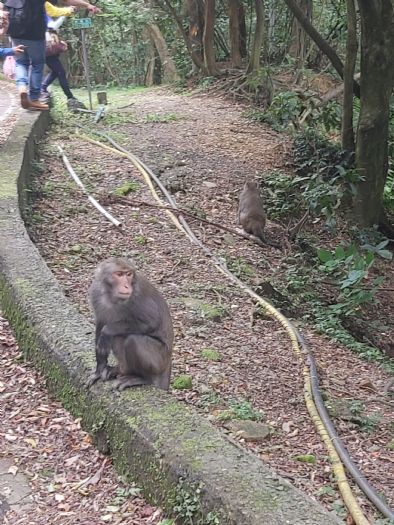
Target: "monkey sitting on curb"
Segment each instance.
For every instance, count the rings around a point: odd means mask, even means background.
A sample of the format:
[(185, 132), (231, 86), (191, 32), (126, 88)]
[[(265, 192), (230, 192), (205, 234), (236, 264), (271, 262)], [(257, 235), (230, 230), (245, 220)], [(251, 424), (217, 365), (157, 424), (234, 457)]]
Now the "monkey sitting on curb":
[[(168, 304), (158, 290), (141, 274), (134, 267), (129, 260), (121, 258), (110, 258), (98, 265), (89, 292), (89, 299), (95, 315), (96, 329), (96, 370), (88, 380), (89, 387), (100, 379), (104, 381), (117, 378), (115, 385), (118, 390), (141, 385), (152, 385), (165, 390), (169, 388), (171, 368), (171, 358), (173, 343), (173, 327)], [(108, 359), (111, 350), (117, 361), (117, 366), (109, 366)]]

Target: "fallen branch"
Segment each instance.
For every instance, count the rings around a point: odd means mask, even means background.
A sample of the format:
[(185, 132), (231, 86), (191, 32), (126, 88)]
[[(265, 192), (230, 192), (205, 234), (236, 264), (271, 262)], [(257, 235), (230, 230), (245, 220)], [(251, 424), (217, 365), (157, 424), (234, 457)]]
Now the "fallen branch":
[(96, 199), (90, 196), (83, 184), (75, 172), (71, 165), (62, 148), (58, 145), (59, 151), (62, 157), (63, 162), (68, 172), (77, 184), (87, 196), (92, 205), (102, 214), (113, 224), (117, 227), (121, 226), (121, 222), (116, 219), (99, 204)]
[(306, 223), (309, 216), (309, 210), (307, 210), (300, 220), (291, 228), (288, 229), (288, 236), (290, 240), (294, 240), (297, 236), (302, 228), (305, 224)]
[(266, 245), (263, 241), (251, 235), (217, 223), (197, 216), (190, 212), (184, 209), (175, 209), (166, 205), (160, 205), (144, 201), (134, 200), (136, 199), (131, 200), (125, 197), (117, 196), (107, 196), (102, 196), (102, 201), (106, 204), (111, 204), (118, 203), (129, 206), (136, 207), (149, 207), (159, 209), (169, 210), (179, 217), (180, 216), (185, 215), (195, 220), (216, 228), (226, 231), (234, 235), (253, 242), (262, 247)]

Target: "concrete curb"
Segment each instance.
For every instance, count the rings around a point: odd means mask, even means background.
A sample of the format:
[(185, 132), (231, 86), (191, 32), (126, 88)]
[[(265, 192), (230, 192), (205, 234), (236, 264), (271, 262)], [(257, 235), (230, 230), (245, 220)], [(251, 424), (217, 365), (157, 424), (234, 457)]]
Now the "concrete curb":
[(273, 472), (255, 457), (241, 450), (226, 439), (207, 421), (165, 392), (148, 387), (114, 393), (108, 384), (98, 384), (89, 393), (83, 384), (94, 366), (93, 328), (65, 298), (58, 284), (27, 235), (20, 212), (26, 205), (35, 143), (43, 134), (49, 123), (48, 114), (34, 115), (24, 113), (0, 153), (2, 171), (0, 181), (0, 303), (16, 334), (21, 349), (47, 377), (49, 388), (75, 416), (82, 418), (82, 423), (92, 434), (99, 448), (111, 453), (117, 470), (142, 487), (146, 498), (162, 506), (185, 523), (199, 525), (338, 525), (337, 519)]

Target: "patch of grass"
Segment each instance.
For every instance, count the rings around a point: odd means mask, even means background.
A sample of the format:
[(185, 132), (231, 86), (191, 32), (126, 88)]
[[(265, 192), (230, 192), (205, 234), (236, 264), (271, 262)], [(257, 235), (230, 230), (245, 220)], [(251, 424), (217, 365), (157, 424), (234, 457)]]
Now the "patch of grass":
[(129, 112), (123, 112), (120, 111), (107, 113), (104, 118), (106, 125), (111, 126), (116, 126), (126, 124), (133, 124), (137, 122), (137, 118), (133, 113)]
[(201, 352), (201, 356), (205, 359), (211, 361), (221, 361), (221, 356), (219, 351), (214, 348), (208, 347), (207, 348), (203, 348)]
[(215, 321), (217, 321), (228, 314), (228, 312), (226, 308), (220, 304), (213, 305), (208, 303), (200, 303), (198, 306), (199, 313), (203, 318)]
[(148, 114), (144, 116), (143, 121), (149, 123), (167, 123), (179, 120), (179, 116), (173, 113), (164, 114), (152, 113), (153, 114)]
[(192, 389), (192, 377), (189, 375), (183, 374), (185, 375), (180, 375), (173, 380), (172, 384), (172, 388), (176, 390), (188, 390)]
[(55, 192), (57, 188), (55, 183), (51, 181), (46, 181), (48, 182), (45, 182), (41, 190), (42, 194), (47, 197), (48, 197), (52, 196)]
[(117, 506), (119, 506), (123, 504), (127, 499), (132, 498), (138, 497), (141, 493), (141, 489), (137, 487), (133, 486), (129, 486), (131, 487), (120, 487), (116, 489), (114, 498), (111, 500), (110, 505)]
[(85, 205), (80, 205), (78, 206), (69, 206), (64, 209), (64, 215), (71, 217), (76, 216), (80, 214), (85, 214), (89, 212), (89, 207)]
[(39, 211), (35, 211), (37, 212), (32, 213), (30, 217), (30, 223), (33, 224), (40, 224), (44, 222), (45, 221), (45, 217)]
[(239, 279), (246, 278), (253, 278), (255, 275), (255, 271), (252, 265), (251, 265), (242, 257), (233, 257), (225, 256), (226, 264), (230, 271), (236, 275)]
[(259, 421), (263, 419), (264, 415), (259, 411), (255, 409), (249, 401), (243, 400), (241, 401), (235, 400), (229, 402), (229, 408), (220, 412), (217, 418), (222, 421), (235, 420), (233, 419), (246, 420)]
[(146, 245), (148, 243), (148, 239), (145, 236), (141, 235), (136, 235), (134, 238), (134, 240), (137, 244), (142, 245)]
[(128, 181), (121, 186), (112, 191), (112, 194), (118, 196), (125, 196), (129, 194), (130, 193), (138, 191), (140, 188), (140, 184), (136, 181)]
[(217, 406), (221, 404), (222, 400), (220, 396), (217, 392), (213, 391), (209, 392), (202, 393), (197, 404), (203, 408), (207, 409), (213, 406)]
[(311, 454), (302, 454), (294, 456), (293, 455), (293, 459), (300, 462), (311, 464), (315, 464), (316, 462), (316, 456), (315, 456)]

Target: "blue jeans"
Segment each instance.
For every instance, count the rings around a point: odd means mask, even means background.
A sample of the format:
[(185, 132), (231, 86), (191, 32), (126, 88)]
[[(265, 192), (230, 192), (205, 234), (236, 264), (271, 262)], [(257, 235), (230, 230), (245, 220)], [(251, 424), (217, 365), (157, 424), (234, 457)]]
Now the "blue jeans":
[[(40, 96), (40, 92), (45, 62), (45, 40), (37, 40), (13, 39), (13, 46), (22, 45), (26, 46), (24, 53), (15, 56), (16, 66), (16, 83), (18, 87), (25, 86), (29, 86), (29, 95), (31, 100), (38, 100)], [(30, 72), (28, 71), (31, 66)]]

